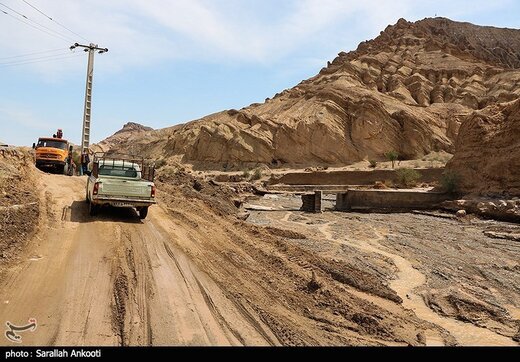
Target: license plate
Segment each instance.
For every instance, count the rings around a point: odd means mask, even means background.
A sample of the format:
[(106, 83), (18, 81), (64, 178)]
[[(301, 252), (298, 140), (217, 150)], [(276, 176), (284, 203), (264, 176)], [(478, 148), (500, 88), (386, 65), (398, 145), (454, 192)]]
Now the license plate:
[(129, 207), (133, 207), (133, 205), (125, 203), (119, 202), (115, 203), (112, 204), (113, 207), (122, 208)]

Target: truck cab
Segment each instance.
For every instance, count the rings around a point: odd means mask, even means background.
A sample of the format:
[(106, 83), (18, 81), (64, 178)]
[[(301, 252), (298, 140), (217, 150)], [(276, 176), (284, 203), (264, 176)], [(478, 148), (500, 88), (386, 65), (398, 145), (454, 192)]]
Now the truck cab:
[(39, 138), (37, 143), (35, 145), (36, 167), (42, 170), (51, 169), (55, 170), (58, 173), (62, 174), (66, 173), (66, 167), (68, 163), (69, 155), (69, 141), (59, 138)]
[(154, 165), (146, 163), (144, 160), (131, 156), (108, 156), (98, 153), (94, 156), (92, 171), (87, 181), (86, 194), (86, 200), (89, 206), (89, 212), (91, 216), (96, 215), (100, 209), (105, 206), (130, 208), (134, 208), (138, 211), (140, 219), (146, 219), (149, 207), (156, 203), (155, 196), (156, 189), (153, 181), (154, 175)]

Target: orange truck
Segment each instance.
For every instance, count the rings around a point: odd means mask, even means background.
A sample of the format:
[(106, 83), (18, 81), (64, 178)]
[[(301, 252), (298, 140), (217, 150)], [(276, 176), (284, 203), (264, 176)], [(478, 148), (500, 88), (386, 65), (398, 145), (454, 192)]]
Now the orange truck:
[(60, 128), (57, 133), (53, 137), (47, 138), (43, 137), (38, 139), (37, 143), (32, 145), (35, 150), (35, 162), (38, 169), (45, 171), (53, 171), (60, 174), (70, 174), (68, 173), (72, 158), (72, 147), (67, 140), (63, 139), (63, 134)]

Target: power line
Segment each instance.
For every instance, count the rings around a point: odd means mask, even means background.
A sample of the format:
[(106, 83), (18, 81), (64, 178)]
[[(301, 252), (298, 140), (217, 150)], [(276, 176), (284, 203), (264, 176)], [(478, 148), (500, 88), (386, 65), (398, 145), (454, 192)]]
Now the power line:
[(32, 61), (44, 59), (49, 59), (63, 56), (68, 54), (70, 55), (75, 53), (65, 52), (61, 53), (63, 54), (57, 54), (44, 56), (32, 58), (23, 59), (17, 60), (13, 60), (5, 62), (0, 63), (0, 65), (5, 65), (16, 64), (16, 63)]
[(81, 54), (73, 54), (75, 55), (64, 56), (51, 59), (40, 60), (23, 62), (16, 63), (10, 64), (0, 65), (0, 68), (3, 68), (15, 66), (25, 65), (29, 64), (42, 63), (54, 61), (69, 59), (75, 58), (83, 55)]
[(86, 38), (73, 31), (59, 22), (48, 15), (27, 1), (26, 0), (22, 0), (23, 2), (41, 14), (58, 25), (67, 30), (73, 34), (83, 39), (84, 40), (89, 41)]
[(81, 55), (83, 54), (76, 54), (72, 53), (74, 54), (61, 54), (50, 56), (38, 58), (23, 60), (16, 61), (10, 62), (0, 63), (0, 66), (6, 66), (22, 64), (28, 64), (42, 62), (46, 62), (46, 61), (62, 59), (76, 57)]
[[(68, 43), (71, 41), (67, 38), (55, 32), (52, 33), (43, 29), (39, 28), (36, 26), (9, 13), (4, 10), (0, 10), (3, 14), (7, 15), (18, 21), (19, 21), (35, 29), (47, 34), (65, 41)], [(2, 4), (0, 3), (0, 5), (4, 5)]]
[(60, 48), (56, 49), (42, 51), (29, 53), (13, 56), (5, 57), (0, 58), (0, 61), (11, 59), (28, 57), (34, 55), (44, 54), (49, 53), (53, 53), (64, 50), (64, 48)]
[(2, 3), (0, 3), (0, 5), (17, 14), (20, 16), (21, 16), (27, 19), (28, 20), (29, 20), (28, 17), (23, 14), (22, 14), (19, 12)]
[(41, 27), (48, 30), (49, 31), (65, 38), (70, 39), (68, 40), (73, 39), (67, 35), (61, 33), (38, 22), (15, 10), (2, 3), (0, 3), (1, 6), (3, 6), (11, 11), (24, 18), (31, 22), (32, 22)]

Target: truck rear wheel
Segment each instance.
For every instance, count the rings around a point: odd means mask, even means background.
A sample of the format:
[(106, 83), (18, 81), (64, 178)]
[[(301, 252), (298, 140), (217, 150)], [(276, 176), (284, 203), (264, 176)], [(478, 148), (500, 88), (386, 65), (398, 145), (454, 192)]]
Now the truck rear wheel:
[(98, 211), (99, 211), (99, 207), (91, 202), (88, 203), (89, 207), (89, 214), (90, 216), (94, 216), (97, 215)]
[(142, 207), (138, 209), (140, 219), (144, 219), (146, 218), (148, 213), (148, 208), (150, 207)]

